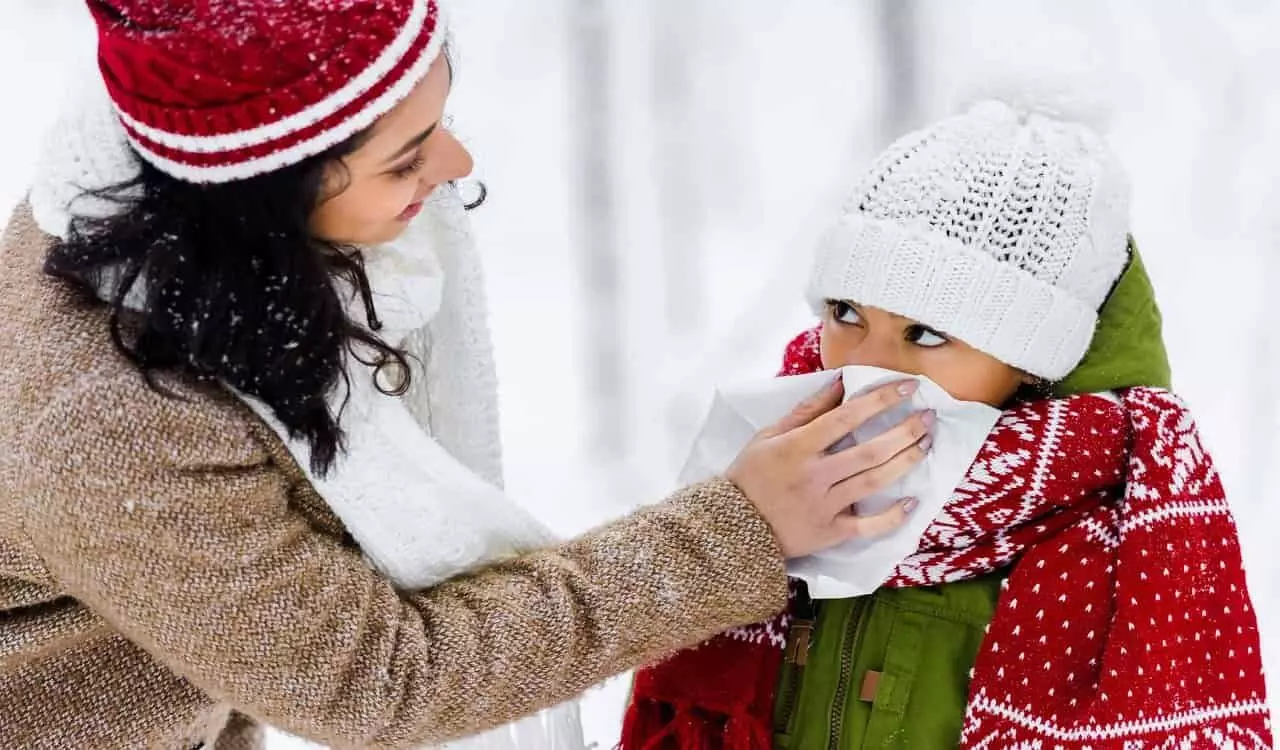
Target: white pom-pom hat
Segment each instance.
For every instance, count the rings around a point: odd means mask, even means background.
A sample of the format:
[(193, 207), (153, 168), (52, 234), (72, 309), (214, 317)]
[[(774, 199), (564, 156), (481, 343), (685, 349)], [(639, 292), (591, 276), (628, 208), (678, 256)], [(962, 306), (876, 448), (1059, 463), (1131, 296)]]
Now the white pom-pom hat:
[(806, 297), (821, 315), (828, 300), (848, 300), (915, 319), (1029, 374), (1051, 380), (1063, 379), (1084, 359), (1097, 323), (1097, 313), (1128, 261), (1129, 191), (1125, 172), (1101, 135), (1089, 126), (1060, 118), (1059, 108), (1005, 100), (985, 100), (950, 118), (899, 139), (880, 156), (851, 195), (838, 222), (824, 236), (811, 272)]

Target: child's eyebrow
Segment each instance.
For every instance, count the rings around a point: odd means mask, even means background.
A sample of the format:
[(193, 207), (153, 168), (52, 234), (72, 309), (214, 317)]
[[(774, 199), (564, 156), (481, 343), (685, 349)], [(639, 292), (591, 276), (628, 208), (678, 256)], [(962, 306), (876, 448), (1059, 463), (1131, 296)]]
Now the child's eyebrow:
[(890, 313), (895, 323), (903, 324), (907, 328), (916, 327), (945, 338), (953, 338), (952, 335), (940, 329), (905, 316)]
[[(942, 330), (913, 319), (909, 317), (885, 311), (894, 323), (900, 324), (904, 327), (918, 327), (935, 334), (948, 338), (954, 338), (949, 334)], [(847, 299), (827, 298), (826, 304), (846, 304), (858, 311), (862, 310), (868, 306), (851, 299)]]

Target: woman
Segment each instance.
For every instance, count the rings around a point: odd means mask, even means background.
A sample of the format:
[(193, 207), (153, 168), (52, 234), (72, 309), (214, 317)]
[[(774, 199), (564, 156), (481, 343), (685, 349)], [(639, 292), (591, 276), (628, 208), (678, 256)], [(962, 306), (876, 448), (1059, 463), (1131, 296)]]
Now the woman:
[[(0, 378), (0, 645), (0, 747), (254, 748), (265, 723), (335, 747), (410, 747), (468, 736), (561, 703), (600, 680), (730, 627), (770, 616), (786, 605), (785, 558), (901, 525), (907, 503), (876, 516), (854, 516), (850, 506), (916, 465), (927, 429), (918, 415), (875, 444), (830, 455), (826, 448), (872, 414), (910, 395), (910, 387), (892, 386), (838, 408), (841, 392), (830, 389), (754, 440), (722, 479), (680, 491), (666, 502), (561, 546), (501, 492), (494, 384), (478, 267), (454, 181), (469, 174), (471, 158), (441, 121), (451, 80), (436, 0), (282, 3), (264, 0), (168, 5), (147, 0), (91, 0), (106, 97), (86, 100), (52, 137), (50, 157), (3, 239), (0, 344), (9, 360)], [(522, 725), (488, 741), (529, 746), (540, 725)]]

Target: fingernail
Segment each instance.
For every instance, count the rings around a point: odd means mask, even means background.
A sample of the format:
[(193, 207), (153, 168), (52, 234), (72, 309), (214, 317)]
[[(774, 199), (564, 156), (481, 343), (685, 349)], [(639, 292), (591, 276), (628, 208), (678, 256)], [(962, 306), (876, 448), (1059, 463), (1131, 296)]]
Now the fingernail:
[(912, 498), (905, 501), (903, 508), (905, 513), (910, 514), (917, 510), (919, 506), (919, 500)]
[(918, 381), (910, 380), (899, 384), (897, 391), (902, 397), (908, 397), (916, 393), (919, 387)]
[(932, 410), (927, 410), (922, 415), (922, 421), (925, 427), (930, 429), (935, 426), (937, 419), (936, 411)]
[(934, 443), (934, 439), (932, 435), (928, 435), (918, 444), (922, 452), (927, 453), (930, 451)]

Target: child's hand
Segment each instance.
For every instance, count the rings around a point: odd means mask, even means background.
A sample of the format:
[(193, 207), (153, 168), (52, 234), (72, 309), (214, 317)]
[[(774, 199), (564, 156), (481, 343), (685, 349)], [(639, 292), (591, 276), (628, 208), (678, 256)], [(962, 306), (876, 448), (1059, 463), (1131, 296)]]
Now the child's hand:
[(852, 506), (898, 480), (926, 457), (931, 441), (932, 414), (920, 413), (891, 430), (862, 445), (834, 452), (830, 448), (874, 415), (910, 397), (919, 386), (913, 381), (891, 384), (852, 399), (840, 406), (844, 389), (840, 380), (800, 405), (777, 424), (760, 432), (726, 472), (726, 477), (743, 491), (772, 529), (785, 557), (801, 557), (856, 537), (883, 536), (901, 526), (917, 503), (907, 498), (881, 514), (856, 516)]

